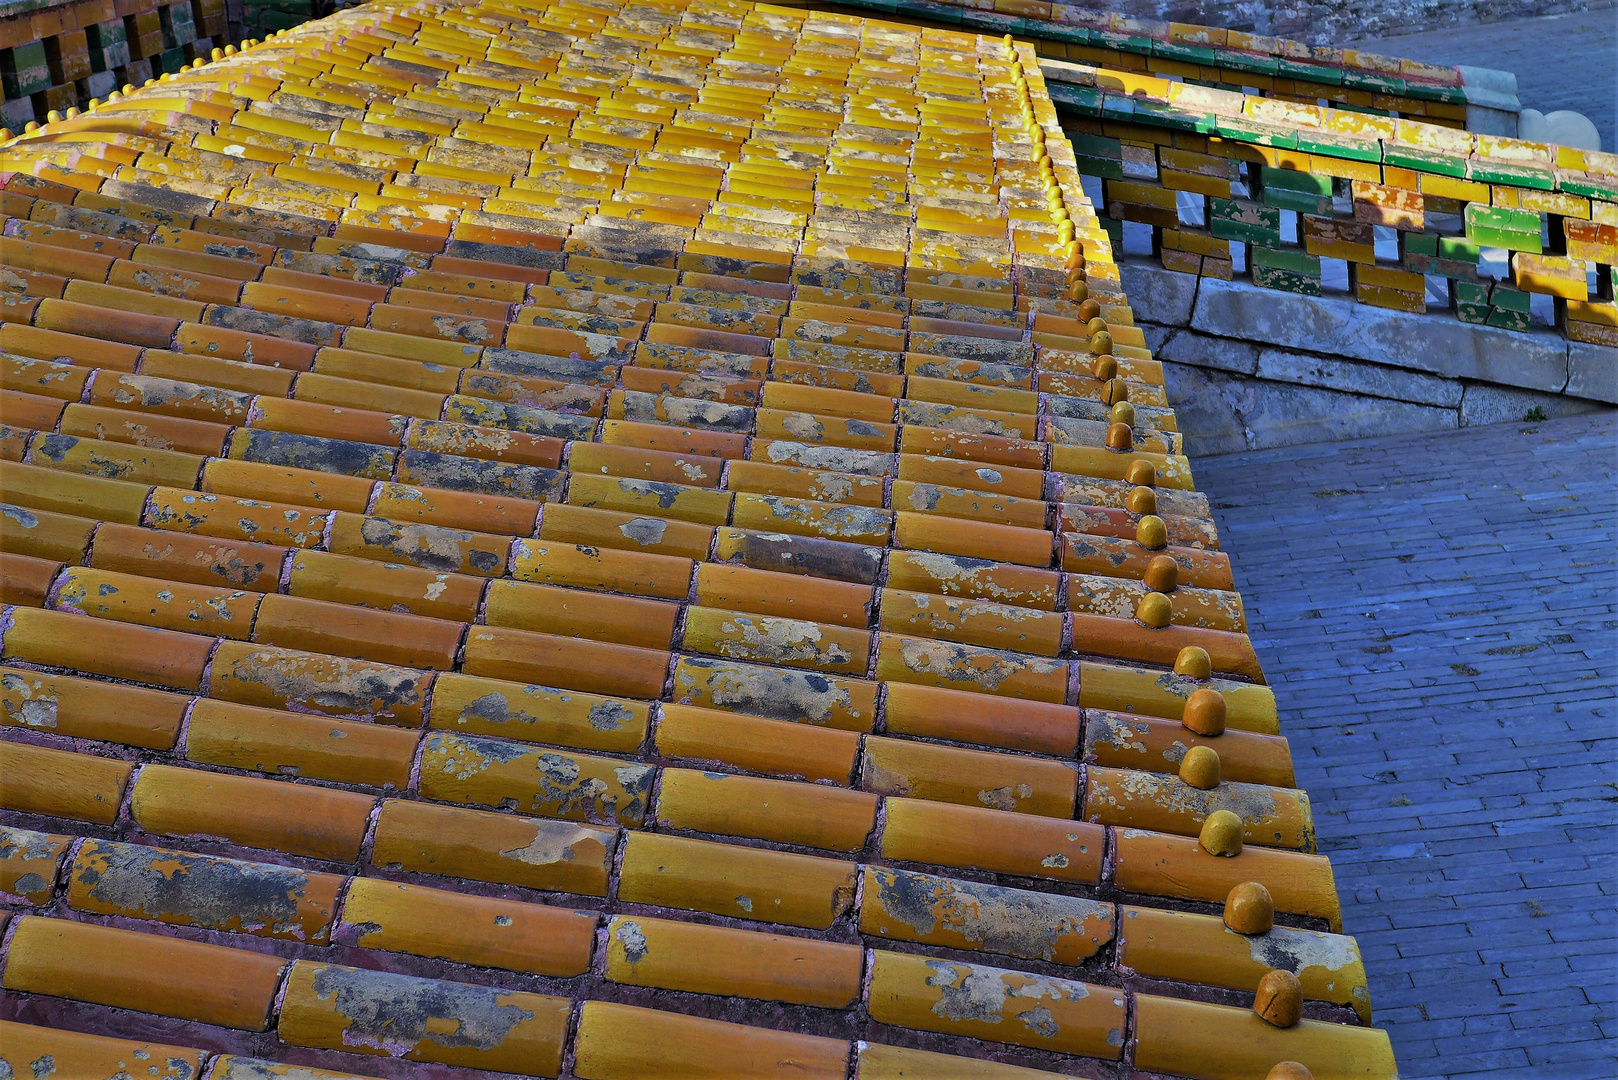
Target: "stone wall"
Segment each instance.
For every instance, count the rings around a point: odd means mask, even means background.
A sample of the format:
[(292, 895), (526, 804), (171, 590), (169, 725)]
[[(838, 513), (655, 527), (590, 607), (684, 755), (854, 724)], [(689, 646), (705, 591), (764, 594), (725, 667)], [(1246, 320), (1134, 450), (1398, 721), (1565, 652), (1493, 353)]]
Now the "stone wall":
[(1549, 329), (1524, 333), (1462, 323), (1452, 318), (1399, 313), (1332, 297), (1314, 298), (1164, 270), (1154, 265), (1137, 262), (1122, 265), (1123, 283), (1153, 353), (1164, 362), (1166, 387), (1192, 456), (1519, 420), (1535, 410), (1549, 418), (1618, 405), (1618, 350), (1565, 340)]
[[(1367, 40), (1447, 26), (1580, 11), (1609, 6), (1611, 0), (1364, 0), (1351, 4), (1335, 0), (1115, 0), (1104, 6), (1125, 14), (1241, 30), (1319, 44), (1340, 44), (1352, 40)], [(1391, 43), (1381, 51), (1397, 54)]]

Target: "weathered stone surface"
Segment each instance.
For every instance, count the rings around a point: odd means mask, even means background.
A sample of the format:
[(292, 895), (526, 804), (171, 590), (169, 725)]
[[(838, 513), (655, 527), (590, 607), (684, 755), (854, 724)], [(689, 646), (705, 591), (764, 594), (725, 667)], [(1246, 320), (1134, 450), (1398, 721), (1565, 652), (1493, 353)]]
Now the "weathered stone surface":
[(1206, 333), (1426, 371), (1457, 378), (1469, 378), (1527, 389), (1559, 391), (1568, 383), (1568, 344), (1552, 332), (1522, 333), (1466, 324), (1449, 317), (1410, 314), (1379, 309), (1337, 297), (1313, 298), (1253, 288), (1249, 283), (1205, 279), (1198, 291), (1190, 325)]
[(1572, 342), (1569, 353), (1569, 377), (1565, 392), (1573, 396), (1618, 404), (1618, 350), (1603, 346), (1580, 342)]
[(1463, 386), (1460, 382), (1412, 372), (1405, 369), (1271, 349), (1259, 351), (1255, 375), (1262, 379), (1337, 390), (1399, 401), (1454, 408), (1461, 404)]
[(1199, 276), (1169, 270), (1135, 261), (1120, 264), (1120, 282), (1138, 318), (1155, 323), (1185, 327), (1191, 322), (1193, 304), (1198, 292)]
[(1160, 353), (1165, 343), (1173, 338), (1179, 332), (1176, 328), (1140, 321), (1137, 325), (1141, 331), (1147, 347), (1155, 357)]
[(1250, 375), (1254, 374), (1258, 363), (1259, 347), (1249, 343), (1199, 334), (1190, 330), (1178, 330), (1170, 334), (1156, 354), (1159, 359)]
[(1467, 384), (1459, 412), (1461, 426), (1467, 426), (1524, 421), (1532, 409), (1539, 408), (1545, 419), (1576, 415), (1604, 409), (1601, 403), (1580, 398), (1517, 390), (1482, 384)]
[(1456, 410), (1259, 379), (1168, 363), (1163, 366), (1169, 399), (1177, 411), (1186, 440), (1186, 452), (1194, 457), (1299, 444), (1344, 440), (1411, 431), (1453, 429), (1459, 424)]

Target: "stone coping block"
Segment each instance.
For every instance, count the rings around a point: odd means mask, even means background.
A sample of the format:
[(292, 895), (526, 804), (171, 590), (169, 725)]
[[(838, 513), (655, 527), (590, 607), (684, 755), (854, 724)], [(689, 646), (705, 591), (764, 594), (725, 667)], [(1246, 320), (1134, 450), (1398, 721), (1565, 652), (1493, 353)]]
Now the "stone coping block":
[[(1148, 323), (1187, 327), (1214, 338), (1258, 343), (1338, 358), (1364, 361), (1456, 379), (1472, 379), (1516, 388), (1566, 394), (1607, 402), (1618, 400), (1618, 350), (1563, 340), (1549, 332), (1525, 333), (1370, 307), (1347, 298), (1292, 295), (1243, 283), (1188, 276), (1137, 262), (1121, 267), (1122, 283), (1138, 301), (1139, 318)], [(1200, 358), (1170, 336), (1163, 345), (1166, 359), (1195, 364)], [(1243, 354), (1241, 361), (1208, 366), (1245, 369), (1249, 351), (1219, 346), (1227, 352)]]

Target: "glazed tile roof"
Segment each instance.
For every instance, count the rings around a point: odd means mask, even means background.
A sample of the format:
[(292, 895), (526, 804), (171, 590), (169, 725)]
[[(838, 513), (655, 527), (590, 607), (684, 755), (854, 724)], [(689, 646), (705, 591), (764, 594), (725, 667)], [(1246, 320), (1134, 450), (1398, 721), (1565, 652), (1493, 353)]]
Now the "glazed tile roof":
[(0, 150), (2, 376), (0, 887), (6, 898), (0, 1057), (17, 1076), (48, 1057), (62, 1075), (426, 1075), (648, 1076), (1256, 1076), (1296, 1060), (1323, 1078), (1395, 1075), (1338, 902), (1215, 529), (1031, 52), (1013, 42), (746, 3), (417, 3), (358, 7), (58, 122)]

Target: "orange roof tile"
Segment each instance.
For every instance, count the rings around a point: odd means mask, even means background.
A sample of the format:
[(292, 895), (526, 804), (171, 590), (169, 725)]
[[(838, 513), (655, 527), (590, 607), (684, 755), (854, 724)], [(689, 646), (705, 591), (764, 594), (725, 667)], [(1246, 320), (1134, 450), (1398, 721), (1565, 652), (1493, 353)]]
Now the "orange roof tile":
[[(15, 1072), (44, 1053), (91, 1070), (140, 1054), (225, 1077), (280, 1074), (264, 1055), (355, 1076), (369, 1055), (542, 1076), (817, 1074), (1011, 1076), (1132, 1068), (1221, 1080), (1296, 1057), (1321, 1077), (1394, 1075), (1334, 893), (1204, 497), (1196, 492), (1174, 419), (1030, 52), (1009, 42), (755, 4), (378, 0), (154, 84), (0, 148), (4, 224), (0, 444), (0, 883), (13, 916), (0, 971), (11, 1014), (48, 1020), (0, 1030), (0, 1058)], [(1248, 1011), (1261, 976), (1277, 965), (1301, 976), (1303, 1023), (1281, 1029)], [(1269, 889), (1278, 926), (1248, 939), (1218, 921), (1227, 892), (1250, 881)], [(1210, 855), (1197, 836), (1214, 810), (1240, 816), (1240, 854)], [(1179, 778), (1189, 747), (1221, 766), (1211, 789)]]

